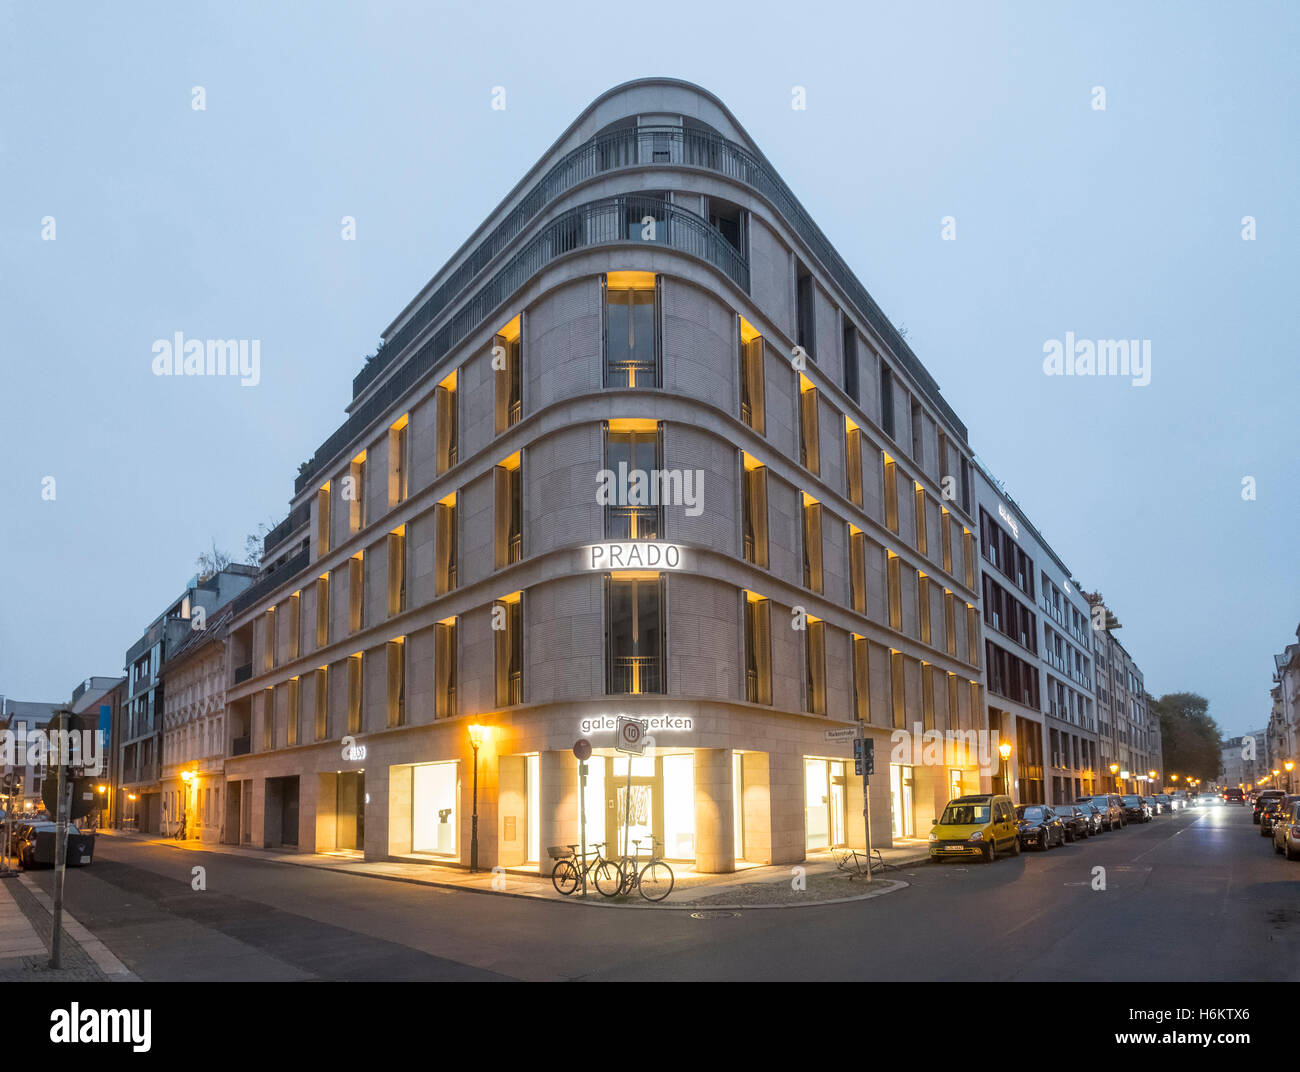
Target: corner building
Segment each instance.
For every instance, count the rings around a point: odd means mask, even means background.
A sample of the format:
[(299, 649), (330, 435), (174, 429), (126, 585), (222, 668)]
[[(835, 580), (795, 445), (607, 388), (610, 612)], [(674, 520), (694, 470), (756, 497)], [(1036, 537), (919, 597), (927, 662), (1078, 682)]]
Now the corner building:
[[(876, 772), (869, 787), (873, 845), (925, 833), (950, 794), (983, 789), (976, 757), (955, 752), (927, 766), (921, 748), (896, 750), (893, 730), (985, 729), (970, 458), (965, 429), (914, 355), (721, 101), (689, 83), (654, 78), (618, 86), (593, 102), (387, 330), (380, 351), (355, 378), (346, 421), (300, 470), (289, 517), (267, 537), (262, 579), (236, 602), (230, 629), (225, 841), (467, 865), (476, 772), (480, 867), (550, 868), (546, 847), (579, 841), (578, 738), (594, 745), (586, 796), (587, 842), (621, 840), (625, 814), (634, 838), (660, 838), (667, 858), (707, 872), (803, 860), (808, 852), (865, 841), (862, 780), (853, 773), (851, 742), (826, 738), (861, 721), (875, 744)], [(655, 754), (630, 761), (612, 746), (618, 714), (650, 719)], [(638, 494), (637, 472), (662, 475), (660, 502)], [(615, 475), (613, 496), (600, 496), (602, 470)], [(483, 727), (476, 765), (469, 726)]]

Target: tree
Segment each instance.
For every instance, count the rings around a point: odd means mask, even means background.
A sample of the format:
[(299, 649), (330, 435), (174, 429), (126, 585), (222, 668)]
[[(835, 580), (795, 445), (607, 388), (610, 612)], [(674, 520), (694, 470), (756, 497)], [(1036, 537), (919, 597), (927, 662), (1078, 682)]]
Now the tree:
[(1211, 783), (1219, 777), (1221, 765), (1220, 741), (1222, 732), (1208, 712), (1208, 700), (1198, 694), (1182, 692), (1164, 695), (1150, 704), (1160, 719), (1164, 770), (1180, 774), (1180, 779), (1189, 775)]
[(259, 523), (257, 529), (246, 536), (245, 545), (245, 562), (250, 565), (260, 566), (266, 536), (278, 524), (273, 520)]
[(217, 549), (214, 539), (211, 551), (201, 551), (196, 560), (199, 582), (205, 581), (231, 564), (230, 554)]

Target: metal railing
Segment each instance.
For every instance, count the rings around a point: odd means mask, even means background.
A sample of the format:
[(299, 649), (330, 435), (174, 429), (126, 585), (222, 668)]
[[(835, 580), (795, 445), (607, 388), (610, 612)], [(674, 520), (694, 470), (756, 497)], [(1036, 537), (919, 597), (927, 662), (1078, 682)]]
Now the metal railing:
[[(401, 364), (390, 380), (360, 407), (323, 443), (295, 481), (295, 495), (310, 485), (326, 464), (428, 373), (455, 347), (486, 321), (507, 299), (550, 262), (575, 250), (633, 241), (668, 247), (700, 258), (715, 266), (747, 292), (749, 283), (748, 261), (704, 218), (660, 198), (644, 195), (621, 195), (575, 206), (545, 226), (435, 333)], [(628, 239), (627, 222), (649, 215), (657, 221), (653, 240)], [(385, 345), (383, 353), (400, 351), (401, 345)]]
[(613, 657), (610, 661), (610, 682), (609, 693), (614, 694), (632, 694), (659, 693), (663, 691), (662, 685), (661, 660), (656, 657)]
[(661, 507), (631, 507), (612, 505), (606, 505), (605, 510), (605, 519), (604, 528), (605, 538), (610, 540), (659, 539), (663, 531)]
[(232, 740), (231, 755), (237, 756), (250, 754), (251, 748), (251, 737), (247, 736), (237, 737)]
[(239, 684), (251, 678), (252, 674), (252, 663), (250, 662), (234, 669), (234, 684)]

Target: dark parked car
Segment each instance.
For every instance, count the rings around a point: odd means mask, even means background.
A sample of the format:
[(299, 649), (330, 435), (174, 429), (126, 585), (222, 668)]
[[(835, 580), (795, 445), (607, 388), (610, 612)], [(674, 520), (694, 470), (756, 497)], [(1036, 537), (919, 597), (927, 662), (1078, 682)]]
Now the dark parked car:
[(1162, 807), (1163, 811), (1168, 811), (1172, 813), (1177, 809), (1177, 805), (1172, 797), (1168, 794), (1156, 794), (1155, 799)]
[(1082, 798), (1076, 803), (1083, 804), (1091, 803), (1102, 812), (1102, 828), (1108, 831), (1121, 828), (1126, 825), (1126, 819), (1123, 808), (1116, 796), (1112, 794), (1103, 794)]
[[(56, 846), (55, 840), (56, 826), (55, 822), (38, 822), (25, 825), (23, 837), (18, 841), (17, 856), (23, 868), (29, 870), (38, 865), (54, 866)], [(69, 822), (68, 831), (66, 863), (68, 867), (89, 865), (93, 858), (95, 835), (81, 833), (75, 824)]]
[(1105, 828), (1105, 812), (1097, 805), (1086, 798), (1083, 802), (1078, 803), (1074, 806), (1080, 809), (1087, 817), (1089, 828), (1089, 836), (1100, 834)]
[(1150, 822), (1152, 817), (1148, 806), (1143, 798), (1138, 795), (1125, 795), (1120, 798), (1123, 806), (1126, 818), (1130, 821), (1139, 822)]
[(1280, 798), (1285, 795), (1283, 790), (1267, 790), (1259, 791), (1255, 798), (1253, 812), (1253, 822), (1258, 824), (1261, 820), (1261, 813), (1264, 805), (1269, 799)]
[(1266, 801), (1260, 817), (1261, 835), (1272, 837), (1274, 832), (1274, 826), (1289, 813), (1291, 806), (1300, 800), (1300, 795), (1286, 795), (1279, 797), (1273, 797)]
[(1158, 800), (1153, 796), (1145, 796), (1141, 799), (1148, 805), (1149, 813), (1153, 816), (1162, 814), (1164, 809)]
[(1034, 847), (1044, 851), (1048, 850), (1053, 844), (1064, 845), (1066, 840), (1065, 823), (1046, 805), (1019, 805), (1016, 809), (1016, 815), (1019, 825), (1019, 840), (1022, 848)]
[(1085, 811), (1082, 806), (1066, 804), (1053, 809), (1055, 813), (1063, 822), (1065, 829), (1067, 841), (1081, 840), (1093, 834), (1093, 822), (1091, 810)]
[(1300, 860), (1300, 801), (1296, 801), (1284, 810), (1279, 810), (1274, 821), (1273, 841), (1275, 852), (1284, 853), (1289, 860)]

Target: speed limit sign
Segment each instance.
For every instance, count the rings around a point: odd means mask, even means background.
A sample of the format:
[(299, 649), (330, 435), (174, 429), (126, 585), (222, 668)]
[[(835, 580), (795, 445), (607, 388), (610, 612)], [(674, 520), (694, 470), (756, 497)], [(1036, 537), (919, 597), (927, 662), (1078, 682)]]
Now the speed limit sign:
[(617, 720), (615, 746), (618, 751), (635, 755), (642, 755), (645, 750), (647, 726), (643, 721), (627, 717), (621, 716)]

